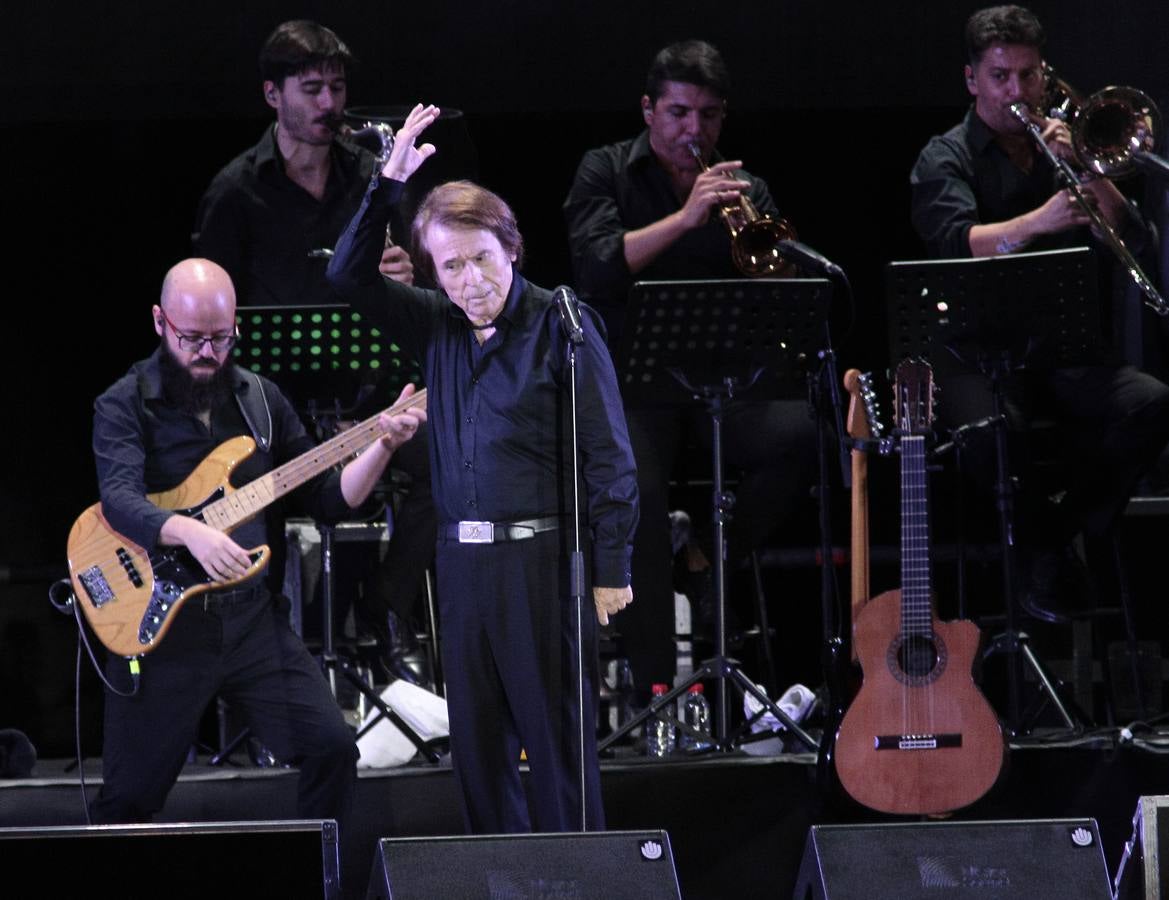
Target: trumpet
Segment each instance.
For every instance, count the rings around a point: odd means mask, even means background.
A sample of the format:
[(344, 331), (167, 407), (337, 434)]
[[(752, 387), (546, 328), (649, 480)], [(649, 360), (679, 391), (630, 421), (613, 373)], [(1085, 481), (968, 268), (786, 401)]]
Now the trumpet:
[[(785, 276), (794, 273), (795, 266), (781, 255), (778, 248), (782, 241), (796, 239), (796, 231), (786, 219), (776, 219), (760, 214), (750, 198), (741, 193), (737, 200), (719, 205), (720, 215), (730, 234), (732, 249), (732, 259), (737, 269), (746, 277)], [(687, 147), (704, 172), (709, 170), (697, 145), (691, 142)]]
[[(1150, 156), (1159, 121), (1159, 113), (1149, 96), (1133, 88), (1108, 87), (1081, 101), (1078, 94), (1044, 65), (1050, 82), (1064, 99), (1050, 109), (1052, 116), (1068, 121), (1073, 146), (1077, 158), (1085, 170), (1106, 177), (1122, 177), (1131, 172), (1141, 155)], [(1080, 177), (1066, 160), (1058, 157), (1042, 138), (1042, 130), (1034, 120), (1030, 108), (1021, 102), (1010, 105), (1010, 111), (1025, 127), (1055, 170), (1060, 181), (1077, 204), (1091, 220), (1094, 230), (1119, 260), (1144, 297), (1144, 302), (1160, 316), (1169, 316), (1169, 306), (1110, 223), (1100, 214), (1082, 186)]]

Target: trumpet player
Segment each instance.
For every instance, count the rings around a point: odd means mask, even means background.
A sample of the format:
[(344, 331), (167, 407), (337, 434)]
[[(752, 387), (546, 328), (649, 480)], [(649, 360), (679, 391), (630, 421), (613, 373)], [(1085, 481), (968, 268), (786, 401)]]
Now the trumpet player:
[[(1072, 550), (1072, 539), (1081, 532), (1089, 545), (1108, 532), (1140, 476), (1169, 440), (1169, 388), (1110, 354), (1074, 367), (1010, 373), (1003, 382), (1013, 460), (1022, 459), (1024, 490), (1016, 503), (1020, 558), (1019, 599), (1024, 610), (1041, 621), (1060, 622), (1092, 605), (1085, 560)], [(1057, 179), (1056, 170), (1012, 105), (1038, 110), (1047, 90), (1043, 61), (1044, 30), (1036, 16), (1024, 7), (1009, 5), (980, 9), (967, 20), (965, 86), (973, 102), (961, 124), (927, 142), (912, 171), (912, 224), (933, 258), (979, 257), (1093, 244), (1089, 212)], [(1077, 438), (1061, 442), (1071, 476), (1058, 505), (1028, 490), (1026, 424), (1037, 417), (1053, 418)], [(939, 353), (937, 376), (946, 394), (942, 412), (952, 426), (975, 421), (993, 413), (990, 381), (973, 364), (974, 351), (959, 363)], [(1083, 184), (1085, 202), (1138, 252), (1150, 241), (1141, 215), (1108, 178), (1098, 178)], [(989, 496), (996, 478), (992, 436), (983, 430), (967, 452), (967, 470)], [(1032, 112), (1042, 138), (1058, 159), (1075, 159), (1067, 124)], [(1110, 305), (1120, 297), (1101, 296), (1106, 322)], [(1112, 258), (1097, 253), (1105, 276)], [(1027, 361), (1013, 358), (1016, 369)]]
[[(639, 107), (644, 130), (633, 138), (586, 152), (564, 205), (575, 283), (583, 299), (604, 315), (611, 351), (620, 348), (622, 318), (631, 286), (637, 281), (740, 278), (733, 264), (730, 238), (718, 209), (745, 194), (761, 214), (776, 217), (776, 208), (765, 181), (743, 170), (741, 161), (724, 159), (716, 150), (727, 111), (730, 74), (720, 52), (706, 41), (691, 40), (664, 47), (652, 61)], [(631, 408), (625, 408), (637, 469), (642, 512), (633, 547), (633, 590), (638, 599), (619, 625), (634, 678), (635, 702), (648, 702), (653, 682), (671, 682), (675, 670), (673, 551), (671, 543), (668, 484), (686, 443), (698, 443), (709, 460), (709, 423), (701, 407), (681, 410)], [(727, 463), (743, 474), (728, 533), (730, 574), (807, 493), (814, 467), (815, 434), (804, 402), (731, 403), (724, 420), (723, 439)], [(709, 586), (710, 536), (701, 536), (678, 560), (682, 589), (692, 597), (696, 627), (713, 615)], [(695, 515), (692, 521), (706, 523), (709, 515)]]
[[(375, 166), (374, 155), (339, 135), (348, 98), (348, 74), (355, 60), (347, 44), (331, 29), (310, 20), (291, 20), (277, 26), (262, 45), (258, 60), (262, 98), (276, 117), (256, 143), (216, 173), (199, 204), (193, 238), (195, 255), (215, 261), (230, 274), (241, 306), (305, 306), (341, 302), (325, 278), (327, 258), (361, 201)], [(377, 641), (386, 676), (419, 680), (406, 661), (415, 648), (414, 629), (410, 622), (433, 552), (435, 520), (427, 458), (425, 426), (412, 447), (395, 457), (394, 469), (409, 476), (412, 488), (398, 511), (386, 554), (379, 564), (374, 548), (352, 543), (337, 546), (337, 616), (342, 622), (352, 599), (360, 628)], [(379, 267), (384, 276), (408, 284), (413, 282), (413, 266), (406, 248), (393, 244), (384, 249)], [(320, 622), (310, 615), (305, 624), (314, 629)]]

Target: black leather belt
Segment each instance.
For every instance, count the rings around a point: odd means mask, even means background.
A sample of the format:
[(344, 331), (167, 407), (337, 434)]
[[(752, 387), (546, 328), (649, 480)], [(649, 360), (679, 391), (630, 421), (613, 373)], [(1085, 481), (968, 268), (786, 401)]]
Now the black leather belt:
[(561, 519), (557, 516), (507, 522), (472, 521), (468, 520), (443, 525), (440, 532), (446, 539), (464, 543), (495, 543), (530, 539), (538, 533), (554, 530), (560, 527)]
[(229, 590), (215, 590), (206, 592), (202, 596), (202, 603), (204, 611), (210, 611), (224, 608), (253, 600), (259, 597), (261, 588), (257, 586), (248, 587)]

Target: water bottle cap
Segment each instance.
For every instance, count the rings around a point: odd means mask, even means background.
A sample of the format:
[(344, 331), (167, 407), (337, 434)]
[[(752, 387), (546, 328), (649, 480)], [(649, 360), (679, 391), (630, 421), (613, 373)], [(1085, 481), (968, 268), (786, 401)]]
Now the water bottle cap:
[(689, 688), (689, 693), (703, 693), (704, 689), (702, 683), (696, 683)]
[(669, 688), (667, 684), (663, 683), (652, 684), (652, 694), (655, 695), (665, 694)]

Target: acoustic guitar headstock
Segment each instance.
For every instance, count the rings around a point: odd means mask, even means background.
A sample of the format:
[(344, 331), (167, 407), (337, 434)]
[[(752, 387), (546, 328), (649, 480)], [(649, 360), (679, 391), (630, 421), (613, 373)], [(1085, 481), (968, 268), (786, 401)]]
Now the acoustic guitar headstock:
[(931, 429), (934, 417), (934, 402), (936, 389), (930, 364), (924, 359), (907, 358), (899, 363), (895, 371), (894, 390), (895, 419), (897, 430), (903, 435), (924, 434)]

